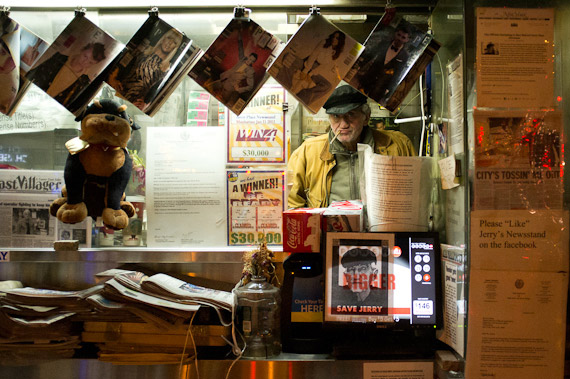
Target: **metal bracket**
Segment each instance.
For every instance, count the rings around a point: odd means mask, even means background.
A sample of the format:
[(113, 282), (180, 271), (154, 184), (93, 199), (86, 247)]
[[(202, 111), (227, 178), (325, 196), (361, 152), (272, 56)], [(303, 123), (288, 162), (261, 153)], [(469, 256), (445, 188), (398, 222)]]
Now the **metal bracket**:
[(75, 10), (75, 16), (85, 16), (86, 10), (86, 8), (79, 6), (77, 6)]
[(242, 5), (238, 5), (238, 6), (234, 8), (234, 18), (238, 19), (249, 20), (251, 12), (251, 9), (243, 7)]
[(148, 11), (149, 18), (150, 17), (158, 17), (159, 15), (159, 10), (157, 6), (151, 6)]

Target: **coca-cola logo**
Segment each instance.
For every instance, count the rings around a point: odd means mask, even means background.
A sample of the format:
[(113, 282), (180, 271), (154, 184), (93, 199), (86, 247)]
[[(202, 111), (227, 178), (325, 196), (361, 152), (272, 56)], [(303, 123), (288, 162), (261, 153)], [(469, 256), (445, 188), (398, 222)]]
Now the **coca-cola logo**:
[(288, 234), (287, 243), (292, 249), (297, 248), (299, 239), (297, 237), (298, 234), (300, 229), (300, 222), (294, 219), (287, 219), (286, 230), (287, 228)]

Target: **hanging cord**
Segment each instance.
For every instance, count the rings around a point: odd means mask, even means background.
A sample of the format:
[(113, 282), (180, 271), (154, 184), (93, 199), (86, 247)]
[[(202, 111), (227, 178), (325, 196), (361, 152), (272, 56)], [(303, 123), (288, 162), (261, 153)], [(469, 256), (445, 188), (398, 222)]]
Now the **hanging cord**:
[(420, 99), (421, 119), (422, 125), (421, 132), (420, 147), (418, 156), (423, 156), (423, 149), (424, 137), (426, 129), (425, 116), (424, 104), (423, 87), (423, 75), (421, 75), (419, 79), (420, 95)]
[(184, 361), (184, 357), (189, 336), (192, 342), (192, 347), (194, 351), (194, 361), (196, 373), (196, 378), (199, 379), (198, 360), (197, 353), (197, 349), (192, 331), (191, 330), (194, 319), (197, 313), (197, 311), (193, 313), (193, 314), (189, 324), (186, 336), (184, 343), (184, 347), (182, 353), (179, 368), (179, 372), (178, 376), (182, 378), (182, 370)]
[(436, 55), (440, 69), (442, 77), (442, 85), (441, 90), (442, 94), (441, 105), (440, 116), (440, 120), (438, 120), (438, 123), (442, 123), (443, 121), (444, 107), (445, 95), (447, 91), (446, 80), (446, 72), (444, 72), (440, 57), (438, 52)]
[[(243, 348), (240, 348), (237, 339), (237, 334), (240, 332), (236, 330), (235, 323), (237, 307), (237, 301), (234, 301), (232, 308), (232, 322), (231, 333), (232, 341), (227, 340), (224, 335), (222, 337), (232, 348), (232, 353), (237, 356), (232, 362), (229, 367), (226, 374), (226, 379), (228, 379), (231, 371), (233, 367), (241, 358), (244, 352), (246, 347), (245, 339), (240, 333), (240, 337), (243, 343)], [(235, 285), (234, 290), (240, 287), (243, 283), (243, 278)]]
[[(420, 96), (420, 93), (418, 93), (412, 98), (402, 107), (401, 107), (399, 112), (394, 116), (395, 120), (397, 120), (399, 115), (403, 112), (404, 109), (408, 106), (419, 96)], [(424, 90), (427, 91), (427, 90), (428, 89)]]

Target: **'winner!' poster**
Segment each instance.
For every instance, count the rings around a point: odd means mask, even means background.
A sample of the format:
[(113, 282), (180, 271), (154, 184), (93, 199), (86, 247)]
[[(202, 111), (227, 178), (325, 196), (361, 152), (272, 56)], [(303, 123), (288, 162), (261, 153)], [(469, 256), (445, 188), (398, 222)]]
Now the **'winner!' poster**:
[(269, 245), (282, 244), (282, 214), (284, 207), (284, 171), (279, 170), (267, 171), (232, 170), (227, 172), (228, 210), (228, 245), (234, 246), (245, 245), (251, 245), (259, 243), (263, 240)]
[(228, 111), (228, 163), (260, 162), (267, 163), (283, 163), (285, 159), (285, 120), (283, 106), (286, 92), (281, 86), (267, 85), (260, 89), (240, 115), (236, 116), (233, 112)]

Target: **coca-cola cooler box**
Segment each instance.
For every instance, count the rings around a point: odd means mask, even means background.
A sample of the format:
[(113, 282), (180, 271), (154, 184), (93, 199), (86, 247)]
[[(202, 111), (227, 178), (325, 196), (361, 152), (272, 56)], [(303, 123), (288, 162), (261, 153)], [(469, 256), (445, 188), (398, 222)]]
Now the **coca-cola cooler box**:
[(298, 253), (320, 252), (321, 242), (321, 238), (322, 216), (326, 208), (299, 208), (283, 211), (283, 231), (284, 235), (283, 252)]
[(345, 201), (340, 201), (332, 202), (328, 208), (325, 208), (325, 212), (323, 214), (323, 230), (326, 232), (358, 232), (363, 231), (363, 224), (364, 220), (363, 205), (361, 201), (355, 200), (349, 200)]

